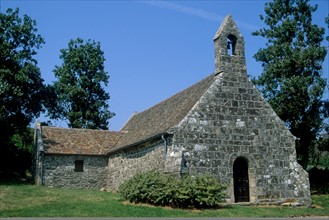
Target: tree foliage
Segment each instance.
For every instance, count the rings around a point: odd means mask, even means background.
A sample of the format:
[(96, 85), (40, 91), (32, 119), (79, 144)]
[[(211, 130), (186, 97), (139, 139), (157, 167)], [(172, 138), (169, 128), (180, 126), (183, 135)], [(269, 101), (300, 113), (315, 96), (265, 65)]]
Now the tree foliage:
[(22, 19), (19, 15), (19, 9), (9, 9), (4, 13), (0, 13), (0, 125), (0, 130), (2, 162), (12, 159), (11, 154), (14, 158), (18, 151), (12, 146), (16, 146), (22, 149), (26, 149), (31, 144), (25, 138), (29, 132), (27, 126), (31, 123), (33, 119), (39, 115), (43, 108), (43, 100), (46, 89), (39, 69), (37, 66), (37, 62), (34, 58), (39, 48), (44, 44), (44, 39), (37, 33), (36, 22), (25, 14)]
[(254, 56), (257, 61), (262, 63), (263, 69), (263, 73), (254, 81), (265, 97), (274, 109), (280, 118), (286, 123), (293, 135), (298, 138), (296, 147), (299, 162), (304, 168), (308, 165), (310, 149), (319, 132), (324, 128), (324, 120), (327, 116), (326, 103), (322, 98), (326, 85), (326, 81), (322, 76), (322, 65), (326, 55), (326, 48), (320, 45), (324, 39), (324, 35), (325, 29), (317, 25), (312, 23), (312, 13), (317, 10), (317, 6), (311, 6), (308, 0), (276, 0), (265, 4), (265, 16), (260, 15), (260, 19), (268, 26), (254, 32), (253, 35), (267, 38), (266, 47), (259, 50)]
[(107, 102), (110, 98), (109, 94), (103, 89), (103, 85), (108, 86), (109, 75), (104, 69), (104, 64), (105, 58), (99, 42), (89, 40), (85, 42), (79, 38), (78, 39), (70, 41), (67, 49), (61, 49), (60, 59), (63, 61), (62, 65), (55, 67), (54, 71), (55, 77), (59, 80), (54, 82), (54, 95), (52, 98), (54, 104), (49, 110), (50, 116), (55, 119), (67, 119), (69, 127), (77, 128), (100, 129), (108, 129), (108, 120), (115, 115), (109, 111), (109, 106)]

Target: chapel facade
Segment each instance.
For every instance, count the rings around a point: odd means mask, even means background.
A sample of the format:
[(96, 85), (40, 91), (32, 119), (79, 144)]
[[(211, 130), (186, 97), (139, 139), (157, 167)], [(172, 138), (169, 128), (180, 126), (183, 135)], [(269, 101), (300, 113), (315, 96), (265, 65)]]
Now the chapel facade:
[(133, 114), (120, 131), (99, 131), (84, 129), (76, 129), (45, 127), (37, 125), (35, 136), (34, 161), (34, 177), (37, 184), (61, 187), (88, 188), (104, 188), (115, 192), (121, 183), (138, 172), (154, 169), (172, 173), (178, 177), (188, 174), (193, 175), (209, 173), (228, 186), (227, 203), (243, 202), (260, 203), (265, 202), (278, 204), (293, 200), (301, 204), (311, 204), (308, 174), (297, 162), (294, 137), (247, 76), (244, 39), (230, 14), (223, 21), (214, 38), (215, 52), (215, 71), (207, 77), (184, 90), (142, 112)]

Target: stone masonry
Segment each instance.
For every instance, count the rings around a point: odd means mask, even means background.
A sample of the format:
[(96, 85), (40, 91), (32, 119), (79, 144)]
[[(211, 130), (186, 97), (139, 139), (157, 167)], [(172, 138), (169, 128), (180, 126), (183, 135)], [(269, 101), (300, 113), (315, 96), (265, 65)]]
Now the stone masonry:
[(165, 150), (164, 148), (164, 144), (162, 140), (154, 140), (156, 141), (147, 142), (137, 147), (119, 151), (110, 155), (109, 158), (109, 175), (107, 179), (107, 186), (110, 191), (116, 191), (121, 183), (131, 177), (135, 174), (139, 172), (144, 172), (152, 169), (163, 170), (164, 166), (164, 155)]
[[(87, 189), (98, 189), (105, 188), (107, 185), (105, 176), (106, 177), (108, 170), (108, 158), (103, 156), (99, 156), (65, 155), (46, 155), (44, 158), (44, 166), (45, 174), (44, 185), (60, 187), (68, 188)], [(74, 161), (79, 160), (83, 161), (83, 172), (75, 172)]]
[(233, 163), (237, 158), (242, 157), (248, 162), (249, 168), (250, 202), (282, 201), (289, 198), (300, 198), (301, 202), (309, 201), (310, 195), (307, 174), (296, 161), (295, 139), (270, 107), (262, 98), (249, 80), (241, 74), (229, 74), (223, 73), (218, 75), (216, 81), (202, 98), (198, 104), (180, 124), (176, 129), (173, 140), (176, 155), (182, 155), (182, 172), (191, 174), (204, 173), (210, 173), (218, 177), (221, 182), (230, 185), (230, 202), (234, 202), (233, 185)]
[[(210, 173), (228, 186), (227, 203), (242, 202), (282, 204), (290, 200), (308, 206), (311, 202), (308, 174), (296, 161), (295, 138), (248, 78), (245, 57), (244, 40), (230, 14), (224, 20), (214, 37), (215, 51), (215, 72), (199, 82), (146, 110), (131, 117), (119, 132), (78, 129), (66, 129), (50, 128), (36, 129), (34, 168), (36, 182), (52, 186), (82, 188), (105, 188), (115, 192), (122, 182), (139, 172), (155, 169), (174, 174), (179, 177), (188, 174), (193, 176), (203, 173)], [(76, 161), (83, 161), (83, 172), (77, 172), (74, 168)]]
[(108, 157), (106, 153), (110, 147), (116, 143), (122, 134), (118, 132), (101, 131), (84, 129), (72, 129), (49, 127), (43, 127), (38, 122), (35, 131), (32, 167), (33, 177), (37, 185), (44, 185), (58, 187), (88, 189), (99, 189), (107, 187), (108, 165)]
[[(182, 155), (181, 172), (192, 174), (203, 173), (207, 172), (217, 176), (221, 182), (229, 185), (229, 202), (234, 202), (233, 163), (238, 158), (242, 158), (247, 161), (248, 167), (250, 202), (283, 202), (288, 199), (294, 199), (304, 204), (310, 204), (310, 195), (308, 175), (296, 161), (295, 138), (247, 77), (244, 53), (244, 43), (243, 38), (232, 19), (227, 16), (214, 38), (216, 67), (215, 81), (189, 113), (175, 129), (173, 143), (176, 155)], [(228, 54), (226, 46), (227, 36), (231, 36), (235, 41), (233, 55)]]

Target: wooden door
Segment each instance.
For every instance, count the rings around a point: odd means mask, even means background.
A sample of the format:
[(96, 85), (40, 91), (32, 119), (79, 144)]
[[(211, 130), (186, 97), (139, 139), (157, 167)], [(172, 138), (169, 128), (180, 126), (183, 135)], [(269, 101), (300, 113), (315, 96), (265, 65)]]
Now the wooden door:
[(249, 187), (248, 168), (248, 163), (245, 159), (241, 158), (237, 158), (234, 163), (233, 168), (234, 188), (235, 203), (236, 202), (248, 202), (250, 201), (249, 192)]

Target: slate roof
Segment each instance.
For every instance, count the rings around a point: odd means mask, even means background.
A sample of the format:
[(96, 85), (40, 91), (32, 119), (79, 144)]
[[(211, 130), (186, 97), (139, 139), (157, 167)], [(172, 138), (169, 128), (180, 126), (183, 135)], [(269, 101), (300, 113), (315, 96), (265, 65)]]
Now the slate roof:
[(127, 147), (131, 147), (140, 142), (160, 136), (179, 124), (211, 85), (215, 79), (215, 74), (211, 75), (180, 92), (144, 111), (133, 115), (120, 131), (110, 131), (85, 129), (59, 128), (42, 126), (42, 138), (44, 145), (45, 153), (52, 154), (73, 154), (96, 155), (104, 155)]
[(184, 118), (214, 81), (216, 75), (212, 74), (211, 75), (180, 92), (167, 99), (144, 111), (140, 113), (134, 114), (124, 126), (121, 131), (127, 132), (123, 136), (119, 141), (116, 147), (111, 150), (113, 150), (134, 144), (149, 138), (160, 135), (166, 132), (171, 128), (177, 126)]
[(109, 151), (115, 146), (122, 135), (122, 132), (118, 132), (101, 130), (82, 129), (66, 128), (58, 128), (52, 127), (42, 126), (42, 138), (44, 146), (45, 153), (52, 154), (73, 154), (96, 155), (105, 155)]

